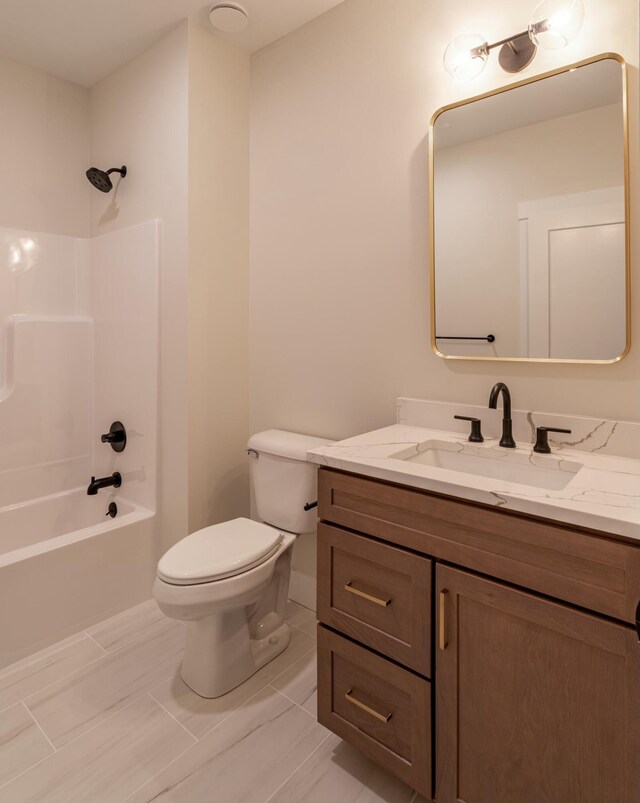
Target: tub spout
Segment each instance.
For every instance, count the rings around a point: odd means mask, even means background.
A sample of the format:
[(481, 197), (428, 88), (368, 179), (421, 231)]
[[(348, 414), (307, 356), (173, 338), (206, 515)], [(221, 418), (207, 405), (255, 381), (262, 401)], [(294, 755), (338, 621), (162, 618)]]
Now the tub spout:
[(93, 476), (87, 490), (87, 495), (96, 495), (101, 488), (111, 487), (119, 488), (122, 483), (122, 478), (120, 472), (114, 472), (111, 476), (97, 479)]

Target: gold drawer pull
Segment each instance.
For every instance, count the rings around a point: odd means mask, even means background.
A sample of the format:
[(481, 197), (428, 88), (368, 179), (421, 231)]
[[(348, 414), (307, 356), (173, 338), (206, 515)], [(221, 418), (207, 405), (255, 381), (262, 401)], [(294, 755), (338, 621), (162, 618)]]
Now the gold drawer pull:
[(446, 599), (449, 592), (446, 588), (440, 591), (439, 598), (439, 650), (444, 651), (448, 645), (446, 637)]
[(383, 607), (388, 607), (391, 603), (392, 599), (383, 599), (373, 596), (351, 586), (352, 581), (348, 581), (344, 586), (344, 590)]
[(381, 714), (358, 700), (352, 696), (353, 689), (349, 689), (345, 694), (345, 699), (349, 702), (372, 716), (381, 722), (388, 723), (392, 715), (390, 712), (387, 716)]

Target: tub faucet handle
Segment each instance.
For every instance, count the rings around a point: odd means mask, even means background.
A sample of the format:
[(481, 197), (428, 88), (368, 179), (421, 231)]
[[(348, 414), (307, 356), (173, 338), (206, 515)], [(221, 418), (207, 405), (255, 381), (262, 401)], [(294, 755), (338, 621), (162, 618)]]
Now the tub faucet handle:
[(111, 425), (109, 432), (101, 435), (101, 442), (110, 444), (112, 449), (116, 452), (121, 452), (125, 450), (127, 439), (126, 430), (123, 424), (119, 421), (114, 421)]

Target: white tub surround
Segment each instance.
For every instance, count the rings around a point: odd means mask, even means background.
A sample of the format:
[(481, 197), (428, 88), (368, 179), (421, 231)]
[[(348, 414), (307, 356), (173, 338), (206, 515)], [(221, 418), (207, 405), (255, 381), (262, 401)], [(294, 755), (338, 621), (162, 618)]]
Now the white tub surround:
[[(0, 617), (0, 666), (10, 663), (101, 619), (149, 597), (158, 555), (156, 509), (159, 324), (160, 222), (154, 221), (88, 240), (0, 228), (0, 257), (9, 268), (0, 274), (0, 580), (0, 610), (10, 613)], [(100, 437), (116, 419), (123, 422), (128, 433), (125, 452), (115, 453)], [(122, 476), (122, 487), (101, 490), (95, 497), (86, 493), (91, 476), (108, 476), (117, 470)], [(117, 517), (107, 517), (107, 505), (117, 503)]]
[[(399, 399), (398, 408), (400, 423), (310, 451), (307, 458), (318, 464), (375, 478), (604, 532), (640, 541), (640, 423), (614, 422), (534, 412), (513, 411), (513, 418), (517, 449), (505, 449), (498, 446), (502, 413), (477, 406)], [(551, 455), (534, 454), (535, 427), (544, 425), (572, 429), (572, 435), (549, 434)], [(469, 443), (468, 423), (453, 420), (455, 414), (482, 418), (485, 443)], [(484, 475), (463, 470), (465, 454), (471, 462), (480, 458), (487, 469)], [(441, 451), (442, 463), (457, 466), (446, 468), (420, 461), (429, 459), (425, 452)], [(505, 472), (503, 465), (508, 462), (513, 470)], [(459, 455), (447, 461), (447, 452)], [(529, 480), (528, 473), (538, 476)]]

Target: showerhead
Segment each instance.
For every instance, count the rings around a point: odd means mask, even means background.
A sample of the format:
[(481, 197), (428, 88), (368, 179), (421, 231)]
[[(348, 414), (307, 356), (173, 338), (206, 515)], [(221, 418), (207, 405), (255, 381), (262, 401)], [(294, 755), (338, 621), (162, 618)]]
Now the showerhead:
[(93, 167), (86, 171), (86, 175), (91, 184), (97, 189), (103, 193), (107, 193), (111, 191), (113, 186), (110, 176), (111, 173), (116, 172), (120, 174), (123, 179), (127, 174), (127, 169), (125, 165), (120, 168), (113, 168), (106, 171)]

